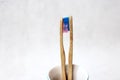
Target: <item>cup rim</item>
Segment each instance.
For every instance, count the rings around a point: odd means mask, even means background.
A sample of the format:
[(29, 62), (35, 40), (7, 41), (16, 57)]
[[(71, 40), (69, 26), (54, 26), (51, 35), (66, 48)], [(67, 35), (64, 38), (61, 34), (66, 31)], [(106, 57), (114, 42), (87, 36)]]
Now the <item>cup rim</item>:
[[(84, 80), (89, 80), (89, 76), (87, 71), (85, 69), (78, 65), (74, 64), (73, 65), (73, 66), (80, 69), (84, 74), (85, 77), (86, 75), (86, 79)], [(56, 68), (60, 68), (62, 66), (58, 65), (56, 66), (55, 66), (51, 69), (49, 70), (51, 71), (49, 71), (47, 76), (48, 80), (50, 80), (50, 72), (54, 70)], [(68, 66), (68, 65), (69, 64), (65, 65)]]

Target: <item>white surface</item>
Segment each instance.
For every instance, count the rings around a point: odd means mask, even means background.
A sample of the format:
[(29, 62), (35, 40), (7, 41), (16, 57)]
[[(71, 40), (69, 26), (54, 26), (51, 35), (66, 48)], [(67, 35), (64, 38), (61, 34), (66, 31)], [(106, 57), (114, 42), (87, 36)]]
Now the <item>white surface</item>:
[(83, 67), (88, 71), (91, 80), (120, 80), (120, 62), (119, 64), (120, 58), (119, 59), (120, 53), (120, 1), (118, 0), (0, 0), (0, 80), (43, 80), (47, 77), (47, 73), (53, 66), (60, 65), (59, 40), (59, 23), (60, 17), (72, 15), (74, 20), (74, 63)]

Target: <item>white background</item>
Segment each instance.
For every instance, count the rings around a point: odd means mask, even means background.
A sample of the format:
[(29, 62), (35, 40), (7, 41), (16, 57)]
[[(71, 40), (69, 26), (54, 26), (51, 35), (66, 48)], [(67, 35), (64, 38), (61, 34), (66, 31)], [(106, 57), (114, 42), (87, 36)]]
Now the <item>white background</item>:
[(66, 16), (73, 16), (74, 28), (74, 63), (81, 66), (88, 71), (91, 80), (120, 80), (120, 24), (120, 0), (0, 0), (0, 80), (45, 80), (47, 76), (50, 69), (55, 66), (60, 64), (59, 40), (59, 21), (61, 17)]

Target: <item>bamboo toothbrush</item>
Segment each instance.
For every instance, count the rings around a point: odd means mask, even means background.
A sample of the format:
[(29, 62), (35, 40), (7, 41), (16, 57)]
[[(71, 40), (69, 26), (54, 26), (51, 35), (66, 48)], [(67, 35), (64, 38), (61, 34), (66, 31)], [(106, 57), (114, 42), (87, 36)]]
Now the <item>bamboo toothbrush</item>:
[[(66, 17), (60, 20), (60, 48), (61, 58), (61, 62), (62, 76), (62, 80), (68, 80), (66, 79), (71, 80), (72, 80), (72, 64), (73, 50), (73, 27), (72, 20), (72, 16), (70, 17)], [(65, 62), (66, 62), (65, 59), (65, 54), (63, 42), (63, 32), (67, 32), (70, 31), (70, 44), (69, 51), (68, 64), (68, 78), (66, 73)], [(70, 29), (69, 27), (70, 25)]]
[(73, 77), (72, 76), (73, 71), (72, 70), (72, 65), (73, 53), (73, 27), (72, 16), (68, 18), (70, 19), (69, 22), (70, 26), (69, 24), (70, 28), (70, 44), (69, 51), (68, 64), (68, 80), (72, 80)]
[(62, 75), (62, 80), (66, 80), (66, 75), (65, 62), (65, 53), (63, 43), (63, 20), (61, 18), (60, 23), (60, 47), (61, 59), (61, 63)]

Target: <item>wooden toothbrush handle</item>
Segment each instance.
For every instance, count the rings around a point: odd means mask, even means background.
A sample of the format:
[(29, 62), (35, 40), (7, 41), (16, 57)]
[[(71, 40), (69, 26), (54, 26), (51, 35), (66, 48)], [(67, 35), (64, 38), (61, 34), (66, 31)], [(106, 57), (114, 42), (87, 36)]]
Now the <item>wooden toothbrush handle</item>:
[(61, 63), (62, 75), (62, 80), (66, 80), (66, 75), (65, 62), (66, 62), (65, 59), (65, 53), (63, 43), (63, 20), (61, 18), (60, 23), (60, 49), (61, 59)]
[(69, 50), (68, 63), (68, 80), (73, 80), (73, 76), (72, 78), (73, 74), (72, 67), (73, 53), (73, 24), (72, 17), (73, 16), (69, 17), (70, 31), (70, 46)]

